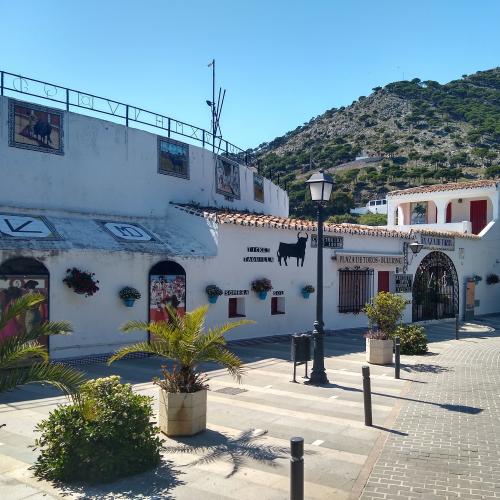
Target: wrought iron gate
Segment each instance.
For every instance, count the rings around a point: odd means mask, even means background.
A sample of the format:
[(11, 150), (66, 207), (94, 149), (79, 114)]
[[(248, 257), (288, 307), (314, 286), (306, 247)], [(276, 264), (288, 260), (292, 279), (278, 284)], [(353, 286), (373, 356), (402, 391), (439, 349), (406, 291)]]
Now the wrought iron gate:
[(416, 272), (413, 286), (412, 297), (412, 318), (413, 322), (426, 320), (446, 318), (452, 318), (458, 313), (459, 301), (459, 285), (456, 270), (452, 261), (447, 255), (441, 252), (431, 252), (423, 259)]

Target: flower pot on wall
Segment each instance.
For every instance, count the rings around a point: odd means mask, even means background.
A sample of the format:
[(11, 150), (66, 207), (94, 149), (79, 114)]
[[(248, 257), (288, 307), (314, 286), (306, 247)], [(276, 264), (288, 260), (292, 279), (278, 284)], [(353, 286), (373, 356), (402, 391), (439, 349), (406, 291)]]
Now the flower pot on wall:
[(192, 393), (170, 393), (160, 388), (159, 397), (159, 426), (162, 432), (169, 436), (191, 436), (205, 430), (206, 426), (207, 400), (207, 389)]
[(393, 349), (394, 343), (392, 339), (384, 340), (366, 338), (366, 359), (368, 363), (372, 364), (383, 365), (387, 365), (392, 364), (393, 354)]
[(265, 300), (267, 297), (267, 293), (269, 292), (265, 291), (261, 291), (263, 292), (258, 292), (258, 296), (260, 300)]
[(123, 299), (123, 301), (126, 307), (132, 307), (134, 305), (135, 301), (135, 299), (131, 298), (125, 298), (127, 299)]
[(214, 304), (217, 302), (218, 298), (217, 294), (212, 296), (208, 296), (209, 303)]
[(304, 299), (309, 299), (310, 295), (310, 292), (308, 292), (302, 291), (302, 295)]

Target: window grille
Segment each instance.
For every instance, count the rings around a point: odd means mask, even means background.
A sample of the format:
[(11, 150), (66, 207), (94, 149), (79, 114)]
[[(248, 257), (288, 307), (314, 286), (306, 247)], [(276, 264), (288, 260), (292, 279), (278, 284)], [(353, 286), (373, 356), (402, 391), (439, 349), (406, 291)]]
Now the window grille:
[(340, 269), (339, 274), (339, 313), (359, 313), (365, 305), (373, 296), (373, 281), (374, 273), (373, 269)]

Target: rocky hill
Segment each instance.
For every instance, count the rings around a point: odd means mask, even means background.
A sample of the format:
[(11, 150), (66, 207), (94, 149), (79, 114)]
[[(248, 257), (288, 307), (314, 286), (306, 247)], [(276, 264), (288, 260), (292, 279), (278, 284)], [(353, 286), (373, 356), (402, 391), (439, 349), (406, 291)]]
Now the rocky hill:
[[(362, 96), (349, 106), (331, 109), (282, 136), (261, 145), (251, 152), (258, 158), (260, 171), (289, 190), (292, 216), (312, 217), (315, 209), (307, 198), (304, 183), (309, 171), (323, 168), (335, 174), (336, 188), (328, 208), (329, 215), (346, 213), (354, 204), (363, 204), (370, 198), (384, 196), (387, 191), (422, 183), (432, 183), (464, 178), (495, 177), (500, 175), (500, 68), (482, 71), (442, 85), (434, 81), (401, 81), (375, 88), (370, 96)], [(369, 157), (376, 161), (367, 164), (365, 160), (353, 162), (358, 156)]]

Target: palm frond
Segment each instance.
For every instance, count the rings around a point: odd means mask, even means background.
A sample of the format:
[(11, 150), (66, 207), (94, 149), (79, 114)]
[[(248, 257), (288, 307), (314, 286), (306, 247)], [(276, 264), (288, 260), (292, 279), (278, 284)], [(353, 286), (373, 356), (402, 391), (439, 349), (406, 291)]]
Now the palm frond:
[(48, 354), (46, 348), (40, 344), (35, 340), (21, 343), (17, 342), (16, 336), (6, 339), (0, 346), (0, 369), (5, 369), (10, 368), (23, 361), (35, 358), (39, 358), (44, 361), (48, 361)]
[(41, 363), (34, 363), (26, 367), (21, 367), (3, 370), (0, 379), (0, 393), (14, 389), (18, 386), (33, 383), (47, 383), (56, 387), (66, 394), (70, 395), (76, 392), (84, 380), (84, 374), (70, 367), (60, 364), (55, 364), (43, 362)]
[(30, 337), (34, 339), (42, 336), (55, 335), (65, 335), (73, 332), (73, 328), (70, 322), (66, 321), (47, 321), (40, 324), (33, 328), (28, 332)]
[(2, 316), (0, 319), (0, 331), (12, 320), (23, 314), (28, 310), (42, 303), (45, 299), (44, 295), (37, 293), (28, 293), (13, 301), (8, 310), (3, 312)]
[(147, 353), (163, 357), (167, 357), (164, 350), (159, 342), (140, 342), (134, 344), (128, 345), (121, 348), (116, 352), (108, 359), (107, 364), (109, 365), (116, 361), (121, 359), (126, 356), (130, 354), (141, 353)]

